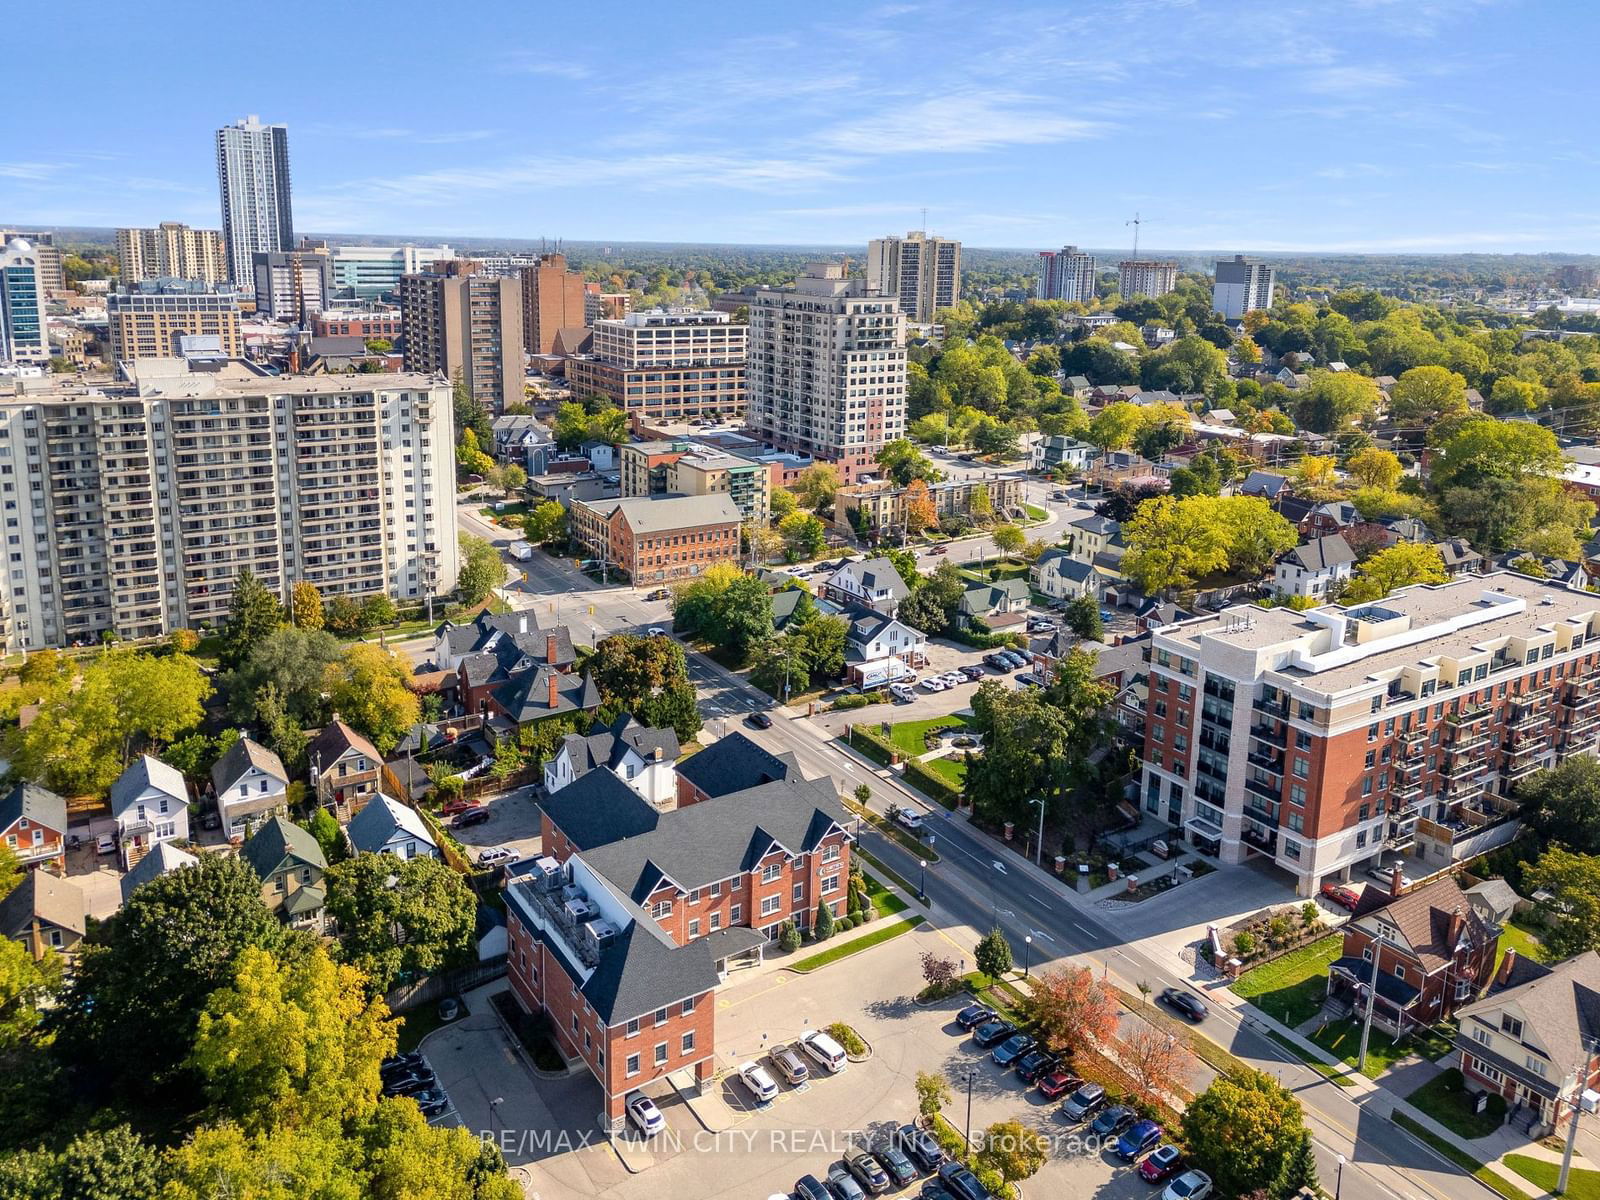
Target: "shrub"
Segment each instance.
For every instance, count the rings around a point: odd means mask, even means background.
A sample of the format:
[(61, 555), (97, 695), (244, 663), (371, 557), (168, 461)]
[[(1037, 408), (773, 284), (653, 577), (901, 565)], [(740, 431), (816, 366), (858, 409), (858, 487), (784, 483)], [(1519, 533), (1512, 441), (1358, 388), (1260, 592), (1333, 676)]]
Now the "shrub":
[(838, 711), (857, 709), (864, 707), (873, 702), (866, 693), (853, 693), (841, 696), (834, 700), (831, 706), (833, 710)]
[(849, 1056), (860, 1058), (868, 1054), (868, 1047), (854, 1029), (840, 1021), (826, 1026), (826, 1032), (837, 1041)]
[(1300, 907), (1300, 914), (1303, 924), (1308, 928), (1317, 925), (1319, 918), (1319, 911), (1315, 902), (1307, 901)]
[(934, 1137), (947, 1156), (958, 1161), (964, 1159), (969, 1151), (969, 1147), (959, 1132), (947, 1121), (941, 1118), (935, 1120), (932, 1129)]
[(918, 1097), (919, 1109), (922, 1116), (930, 1118), (938, 1114), (944, 1105), (951, 1102), (953, 1098), (952, 1090), (943, 1076), (932, 1072), (918, 1072), (915, 1079), (915, 1089)]
[(819, 941), (828, 939), (834, 933), (837, 923), (836, 919), (829, 904), (825, 902), (819, 902), (815, 921), (813, 923), (813, 936)]
[(1256, 949), (1256, 937), (1248, 930), (1243, 930), (1236, 934), (1233, 940), (1233, 951), (1241, 959), (1245, 959), (1253, 955)]
[(904, 775), (907, 781), (944, 807), (953, 809), (961, 800), (961, 792), (950, 781), (934, 772), (918, 760), (907, 760)]
[(779, 948), (786, 952), (793, 952), (801, 946), (801, 936), (793, 921), (785, 921), (780, 930), (778, 941)]
[(863, 900), (862, 906), (856, 917), (857, 924), (863, 924), (874, 920), (878, 914), (870, 901)]
[(999, 1170), (992, 1168), (982, 1168), (975, 1172), (978, 1181), (991, 1196), (1004, 1197), (1012, 1194), (1008, 1184)]

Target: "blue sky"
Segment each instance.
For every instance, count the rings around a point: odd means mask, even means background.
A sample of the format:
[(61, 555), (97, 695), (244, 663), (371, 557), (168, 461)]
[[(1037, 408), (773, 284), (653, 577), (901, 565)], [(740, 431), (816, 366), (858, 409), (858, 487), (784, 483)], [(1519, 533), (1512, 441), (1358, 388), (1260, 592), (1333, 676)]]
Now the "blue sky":
[(59, 44), (7, 57), (9, 103), (0, 114), (0, 222), (112, 226), (174, 219), (215, 228), (218, 221), (212, 130), (249, 112), (289, 124), (297, 231), (627, 240), (850, 244), (921, 225), (980, 247), (1123, 246), (1127, 218), (1142, 212), (1145, 247), (1169, 249), (1600, 252), (1600, 157), (1590, 99), (1600, 6), (1589, 0), (1062, 0), (1049, 4), (763, 2), (461, 3), (209, 3), (73, 4), (71, 21), (48, 20), (38, 0), (22, 0)]

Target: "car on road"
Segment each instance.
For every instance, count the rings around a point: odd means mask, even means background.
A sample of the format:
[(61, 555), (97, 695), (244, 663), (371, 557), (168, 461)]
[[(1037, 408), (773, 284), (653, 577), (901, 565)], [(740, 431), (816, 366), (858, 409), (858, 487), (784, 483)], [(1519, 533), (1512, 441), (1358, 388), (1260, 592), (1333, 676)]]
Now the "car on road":
[(671, 593), (669, 589), (665, 588), (657, 588), (648, 593), (645, 598), (646, 601), (653, 601), (662, 600), (670, 598)]
[(893, 1186), (897, 1189), (905, 1188), (917, 1178), (917, 1169), (903, 1152), (892, 1145), (881, 1145), (873, 1151), (876, 1158), (893, 1181)]
[(646, 1137), (654, 1136), (665, 1129), (665, 1119), (659, 1108), (652, 1099), (642, 1094), (635, 1094), (626, 1102), (626, 1110), (629, 1121)]
[(1204, 1172), (1191, 1169), (1170, 1182), (1162, 1194), (1162, 1200), (1202, 1200), (1211, 1195), (1213, 1186), (1211, 1178)]
[(667, 632), (664, 628), (657, 626), (652, 626), (646, 629), (646, 637), (663, 637), (668, 636)]
[(413, 1094), (411, 1098), (415, 1101), (424, 1117), (431, 1117), (439, 1115), (446, 1111), (449, 1106), (448, 1096), (443, 1090), (435, 1088)]
[(516, 850), (509, 847), (500, 846), (487, 848), (479, 852), (476, 860), (479, 866), (490, 866), (515, 863), (520, 860), (520, 853)]
[(1015, 1034), (993, 1050), (992, 1059), (999, 1066), (1003, 1068), (1012, 1066), (1021, 1058), (1033, 1049), (1035, 1042), (1031, 1036), (1024, 1034)]
[(847, 1063), (847, 1057), (844, 1050), (835, 1039), (826, 1033), (813, 1030), (808, 1030), (801, 1033), (797, 1042), (807, 1054), (831, 1073), (836, 1074), (844, 1070)]
[(947, 547), (941, 545), (937, 545), (928, 550), (928, 555), (943, 555), (947, 553)]
[(809, 1079), (809, 1069), (800, 1054), (792, 1046), (780, 1045), (770, 1052), (769, 1056), (775, 1068), (791, 1086), (798, 1086)]
[(908, 831), (920, 833), (924, 828), (926, 823), (922, 814), (914, 810), (903, 808), (899, 808), (896, 814), (896, 822)]
[(747, 723), (758, 729), (766, 729), (771, 727), (772, 723), (772, 719), (767, 713), (758, 711), (749, 714), (746, 719)]
[(846, 1168), (866, 1192), (872, 1195), (879, 1195), (889, 1190), (891, 1185), (890, 1175), (868, 1150), (858, 1148), (847, 1152), (843, 1160)]
[(1005, 1020), (995, 1019), (978, 1026), (973, 1030), (972, 1039), (979, 1048), (988, 1049), (998, 1045), (1016, 1033), (1015, 1027)]
[(1360, 895), (1353, 887), (1333, 881), (1328, 881), (1321, 886), (1321, 895), (1332, 903), (1354, 913), (1360, 902)]
[(1158, 1122), (1142, 1118), (1129, 1127), (1119, 1138), (1115, 1147), (1117, 1155), (1125, 1161), (1132, 1162), (1160, 1141), (1164, 1132)]
[(933, 693), (940, 692), (947, 689), (948, 685), (941, 677), (930, 677), (921, 681), (918, 685), (924, 690)]
[(913, 1125), (906, 1124), (900, 1126), (894, 1135), (894, 1145), (908, 1156), (918, 1168), (925, 1171), (934, 1171), (945, 1159), (944, 1151), (931, 1134)]
[(1158, 1183), (1167, 1179), (1180, 1169), (1182, 1162), (1182, 1152), (1178, 1146), (1168, 1143), (1157, 1147), (1139, 1166), (1139, 1174), (1147, 1183)]
[(440, 807), (441, 816), (455, 816), (481, 807), (477, 801), (458, 797), (448, 801)]
[(940, 1181), (949, 1192), (960, 1200), (991, 1200), (990, 1195), (972, 1171), (961, 1163), (951, 1161), (941, 1165), (938, 1173)]
[(1205, 1004), (1190, 993), (1174, 987), (1169, 987), (1162, 990), (1159, 997), (1162, 1002), (1191, 1021), (1197, 1023), (1205, 1018), (1207, 1011)]
[(962, 1029), (970, 1031), (980, 1025), (996, 1019), (996, 1012), (991, 1008), (982, 1004), (972, 1004), (959, 1011), (955, 1017), (955, 1021)]
[(473, 807), (457, 813), (451, 823), (451, 828), (459, 830), (485, 823), (492, 819), (492, 814), (488, 808), (480, 807)]
[(779, 1093), (778, 1086), (766, 1069), (752, 1060), (738, 1067), (738, 1076), (759, 1103), (765, 1104), (775, 1100)]
[(1035, 1048), (1017, 1060), (1015, 1066), (1016, 1075), (1026, 1083), (1030, 1084), (1057, 1068), (1058, 1062), (1056, 1056), (1041, 1048)]
[(1106, 1095), (1103, 1085), (1091, 1083), (1084, 1083), (1062, 1105), (1061, 1112), (1066, 1119), (1074, 1123), (1083, 1121), (1104, 1103)]
[(1054, 1100), (1081, 1086), (1083, 1082), (1081, 1078), (1063, 1069), (1057, 1068), (1042, 1075), (1038, 1080), (1037, 1085), (1040, 1092), (1046, 1099)]
[(1138, 1116), (1131, 1108), (1119, 1105), (1114, 1105), (1101, 1111), (1090, 1126), (1089, 1133), (1102, 1139), (1113, 1137), (1132, 1124)]
[(827, 1186), (837, 1200), (865, 1200), (865, 1195), (861, 1187), (842, 1162), (831, 1165), (827, 1173)]

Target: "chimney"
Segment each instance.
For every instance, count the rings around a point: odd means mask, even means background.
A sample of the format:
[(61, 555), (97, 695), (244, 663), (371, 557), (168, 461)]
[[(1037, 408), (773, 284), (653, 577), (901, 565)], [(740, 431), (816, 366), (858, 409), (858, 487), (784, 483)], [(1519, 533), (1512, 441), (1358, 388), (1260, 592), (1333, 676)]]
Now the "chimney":
[(1517, 961), (1517, 950), (1513, 947), (1507, 947), (1495, 979), (1495, 985), (1500, 986), (1506, 986), (1509, 982)]
[(1452, 954), (1460, 943), (1462, 933), (1465, 923), (1465, 918), (1458, 905), (1451, 913), (1448, 934), (1449, 946)]
[(556, 708), (558, 701), (558, 674), (551, 672), (548, 678), (548, 706), (552, 709)]
[(557, 661), (557, 637), (552, 633), (547, 636), (546, 656), (548, 665), (554, 666)]
[(1391, 869), (1390, 890), (1391, 898), (1399, 897), (1404, 889), (1404, 879), (1403, 868), (1400, 863), (1395, 863)]
[(658, 746), (653, 749), (653, 760), (658, 763), (664, 761), (664, 747)]

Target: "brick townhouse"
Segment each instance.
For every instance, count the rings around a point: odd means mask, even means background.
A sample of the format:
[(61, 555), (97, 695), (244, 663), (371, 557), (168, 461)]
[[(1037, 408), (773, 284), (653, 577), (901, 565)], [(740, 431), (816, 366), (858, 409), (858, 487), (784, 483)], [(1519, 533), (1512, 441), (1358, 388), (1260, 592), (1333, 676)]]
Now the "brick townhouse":
[(706, 495), (573, 501), (569, 511), (573, 535), (593, 555), (603, 559), (611, 570), (620, 571), (635, 584), (671, 582), (696, 578), (714, 564), (739, 562), (741, 512), (731, 496), (725, 493)]

